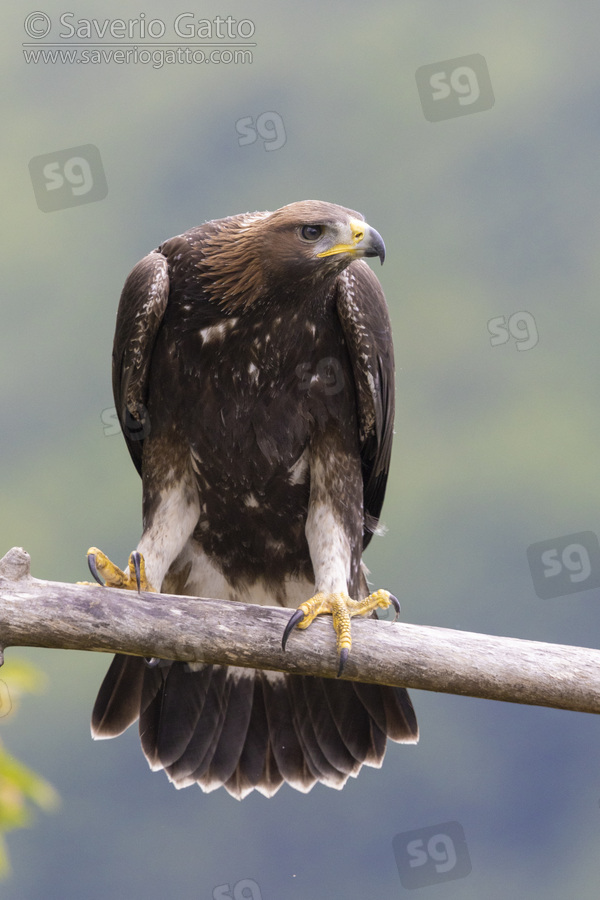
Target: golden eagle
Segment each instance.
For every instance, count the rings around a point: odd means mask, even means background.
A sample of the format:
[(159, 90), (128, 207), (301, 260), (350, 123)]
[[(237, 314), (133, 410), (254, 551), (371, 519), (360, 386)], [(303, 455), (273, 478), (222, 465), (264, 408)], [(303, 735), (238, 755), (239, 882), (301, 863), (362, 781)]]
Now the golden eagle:
[[(293, 627), (306, 628), (317, 614), (330, 613), (337, 636), (340, 675), (350, 648), (350, 617), (398, 602), (385, 590), (369, 595), (361, 556), (377, 525), (385, 491), (393, 433), (394, 364), (389, 317), (380, 283), (362, 257), (385, 257), (384, 241), (359, 213), (331, 203), (304, 200), (271, 212), (247, 213), (209, 222), (170, 239), (140, 261), (127, 278), (119, 304), (113, 353), (113, 383), (116, 406), (128, 448), (143, 483), (143, 536), (124, 573), (94, 547), (87, 554), (93, 574), (110, 585), (297, 608), (284, 632), (283, 645)], [(163, 769), (178, 788), (197, 782), (205, 792), (222, 785), (238, 799), (255, 789), (271, 797), (284, 781), (305, 793), (318, 781), (338, 789), (365, 764), (381, 766), (387, 739), (416, 743), (418, 732), (413, 708), (405, 689), (226, 666), (178, 663), (116, 655), (102, 685), (92, 714), (93, 737), (113, 738), (138, 719), (142, 746), (152, 769)]]

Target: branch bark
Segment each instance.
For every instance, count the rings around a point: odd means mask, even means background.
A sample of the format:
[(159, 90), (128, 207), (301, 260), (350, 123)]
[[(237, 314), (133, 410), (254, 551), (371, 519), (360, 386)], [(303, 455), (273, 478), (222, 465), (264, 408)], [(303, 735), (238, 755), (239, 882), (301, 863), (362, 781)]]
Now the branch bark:
[[(31, 577), (29, 554), (15, 547), (0, 562), (0, 650), (11, 645), (113, 652), (163, 659), (254, 667), (307, 675), (335, 677), (337, 665), (334, 634), (328, 616), (316, 620), (307, 631), (294, 630), (283, 653), (280, 641), (291, 611), (279, 608), (163, 594), (137, 593), (103, 587), (44, 581)], [(342, 678), (347, 679), (600, 714), (600, 654), (598, 650), (390, 622), (356, 618), (352, 620), (353, 647)]]

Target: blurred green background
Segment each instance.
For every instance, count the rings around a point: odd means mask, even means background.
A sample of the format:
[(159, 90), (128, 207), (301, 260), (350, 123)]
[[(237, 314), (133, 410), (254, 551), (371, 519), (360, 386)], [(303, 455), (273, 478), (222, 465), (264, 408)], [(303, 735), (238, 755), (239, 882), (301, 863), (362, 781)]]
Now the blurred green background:
[[(117, 302), (126, 275), (139, 258), (170, 236), (212, 218), (316, 197), (360, 210), (387, 242), (387, 264), (377, 271), (391, 306), (397, 358), (397, 424), (392, 475), (384, 513), (388, 535), (373, 542), (366, 558), (376, 583), (395, 590), (406, 621), (585, 646), (600, 643), (599, 590), (585, 590), (540, 600), (525, 555), (530, 545), (600, 528), (599, 267), (600, 7), (591, 2), (383, 2), (209, 3), (193, 7), (144, 6), (146, 18), (167, 22), (168, 41), (176, 14), (191, 11), (194, 19), (252, 19), (252, 64), (26, 64), (23, 55), (25, 9), (6, 16), (2, 34), (4, 199), (0, 347), (0, 553), (20, 544), (31, 553), (34, 576), (65, 581), (87, 578), (85, 552), (92, 543), (122, 562), (139, 538), (141, 487), (122, 440), (111, 425), (110, 356)], [(46, 692), (23, 697), (17, 711), (0, 718), (3, 747), (53, 785), (62, 799), (55, 812), (36, 812), (32, 827), (7, 835), (13, 875), (0, 885), (4, 900), (125, 897), (148, 900), (230, 897), (268, 900), (391, 899), (403, 894), (392, 846), (395, 835), (456, 821), (464, 828), (472, 874), (420, 888), (419, 897), (504, 899), (508, 895), (549, 900), (597, 897), (600, 868), (600, 722), (592, 716), (412, 691), (423, 737), (417, 747), (390, 745), (382, 771), (366, 769), (340, 793), (318, 786), (307, 797), (284, 787), (270, 802), (257, 795), (238, 803), (223, 792), (176, 791), (162, 774), (149, 773), (134, 729), (114, 742), (91, 743), (88, 716), (109, 659), (101, 654), (10, 649), (6, 658), (30, 661), (47, 674)], [(98, 147), (108, 187), (106, 198), (45, 213), (37, 205), (28, 165), (33, 158), (90, 144)], [(464, 114), (427, 121), (414, 73), (437, 61), (450, 80), (451, 61), (475, 54), (485, 59), (496, 103), (481, 110), (458, 78), (447, 102)], [(68, 6), (76, 19), (139, 19), (140, 7), (128, 1)], [(504, 342), (495, 344), (488, 322), (517, 314)], [(262, 113), (262, 134), (245, 144), (241, 118), (255, 127)], [(57, 36), (63, 6), (43, 5)]]

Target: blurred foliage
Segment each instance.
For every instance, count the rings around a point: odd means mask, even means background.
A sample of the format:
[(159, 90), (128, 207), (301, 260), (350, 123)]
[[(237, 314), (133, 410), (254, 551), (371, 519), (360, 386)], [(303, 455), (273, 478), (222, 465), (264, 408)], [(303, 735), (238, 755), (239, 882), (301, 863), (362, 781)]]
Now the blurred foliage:
[[(59, 802), (58, 794), (50, 784), (28, 767), (11, 755), (0, 740), (0, 879), (5, 878), (10, 870), (7, 848), (3, 835), (12, 830), (30, 825), (32, 821), (31, 804), (49, 812), (56, 808)], [(42, 690), (46, 680), (42, 672), (26, 661), (17, 659), (5, 664), (0, 671), (0, 717), (5, 718), (15, 714), (23, 694)]]

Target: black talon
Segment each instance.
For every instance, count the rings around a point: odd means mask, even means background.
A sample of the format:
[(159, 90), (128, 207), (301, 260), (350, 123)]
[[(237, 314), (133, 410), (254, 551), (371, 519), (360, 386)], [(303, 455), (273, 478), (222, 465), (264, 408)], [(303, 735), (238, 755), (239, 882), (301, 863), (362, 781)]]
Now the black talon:
[(96, 559), (95, 554), (89, 554), (87, 557), (88, 566), (92, 575), (97, 582), (102, 586), (104, 586), (104, 583), (101, 578), (97, 570), (96, 565)]
[(397, 598), (392, 594), (390, 594), (390, 600), (394, 608), (396, 613), (394, 621), (396, 621), (401, 611), (401, 607), (399, 602)]
[(141, 577), (140, 562), (141, 557), (139, 551), (133, 551), (131, 555), (131, 559), (133, 560), (136, 578), (137, 590), (140, 594)]
[(340, 652), (339, 661), (339, 665), (337, 675), (338, 679), (342, 673), (349, 655), (349, 651), (348, 648), (343, 648)]
[(304, 617), (304, 613), (301, 609), (297, 609), (292, 615), (289, 620), (285, 628), (284, 633), (282, 639), (282, 648), (285, 652), (287, 641), (291, 632), (294, 628)]

